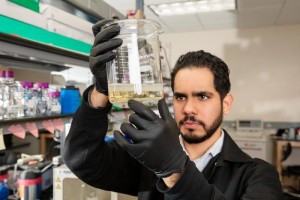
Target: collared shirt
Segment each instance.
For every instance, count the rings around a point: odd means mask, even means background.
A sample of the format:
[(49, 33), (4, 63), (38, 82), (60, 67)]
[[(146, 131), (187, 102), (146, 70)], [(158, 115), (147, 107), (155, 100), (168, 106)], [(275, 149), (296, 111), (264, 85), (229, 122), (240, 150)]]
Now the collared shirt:
[[(218, 154), (219, 152), (220, 154), (223, 145), (224, 139), (224, 133), (222, 129), (221, 134), (221, 135), (219, 139), (205, 152), (205, 154), (198, 158), (194, 160), (193, 161), (198, 169), (201, 173), (206, 166), (210, 160), (212, 158)], [(179, 136), (180, 142), (184, 150), (187, 154), (188, 156), (188, 154), (184, 146), (181, 135)]]

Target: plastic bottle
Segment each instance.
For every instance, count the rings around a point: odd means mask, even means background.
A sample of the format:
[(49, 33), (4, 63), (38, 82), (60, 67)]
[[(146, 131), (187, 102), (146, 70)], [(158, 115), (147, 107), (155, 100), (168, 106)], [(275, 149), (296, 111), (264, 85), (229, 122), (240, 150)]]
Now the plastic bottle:
[(49, 104), (48, 111), (49, 109), (48, 113), (51, 115), (56, 114), (61, 114), (61, 105), (59, 100), (60, 96), (60, 92), (58, 91), (51, 91), (53, 92), (49, 92), (48, 95), (50, 99), (49, 100)]
[(6, 70), (5, 73), (6, 78), (4, 82), (4, 88), (5, 86), (4, 93), (4, 108), (6, 109), (6, 113), (4, 116), (4, 118), (10, 119), (24, 117), (23, 100), (23, 89), (19, 82), (14, 80), (14, 72), (10, 70)]
[(46, 115), (48, 111), (48, 104), (49, 100), (48, 93), (49, 83), (45, 82), (37, 82), (36, 85), (37, 90), (36, 93), (36, 114), (39, 115)]
[(80, 92), (78, 88), (76, 88), (73, 86), (66, 86), (66, 88), (61, 88), (60, 94), (61, 96), (61, 107), (62, 111), (61, 114), (70, 114), (75, 113), (78, 108), (81, 102)]
[(24, 116), (27, 117), (34, 117), (36, 114), (36, 102), (35, 97), (33, 91), (33, 82), (29, 81), (23, 81), (21, 82), (20, 82), (23, 88), (23, 92)]
[(7, 179), (8, 175), (7, 173), (7, 169), (2, 167), (2, 169), (0, 166), (0, 199), (3, 200), (7, 199), (9, 195), (9, 188), (7, 186)]

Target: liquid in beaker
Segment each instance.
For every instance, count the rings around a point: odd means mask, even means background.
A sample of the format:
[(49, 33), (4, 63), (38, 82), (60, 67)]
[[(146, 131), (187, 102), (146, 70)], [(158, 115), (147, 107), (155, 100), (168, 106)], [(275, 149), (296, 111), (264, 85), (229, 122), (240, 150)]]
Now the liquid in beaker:
[(120, 34), (117, 36), (123, 40), (122, 46), (116, 49), (117, 57), (111, 62), (107, 64), (109, 98), (114, 105), (121, 107), (127, 107), (127, 101), (130, 99), (134, 99), (148, 105), (156, 105), (158, 100), (163, 97), (163, 88), (162, 75), (160, 67), (160, 47), (158, 35), (162, 32), (159, 24), (149, 20), (138, 20), (133, 19), (129, 20), (125, 20), (113, 22), (113, 24), (117, 24), (121, 27)]

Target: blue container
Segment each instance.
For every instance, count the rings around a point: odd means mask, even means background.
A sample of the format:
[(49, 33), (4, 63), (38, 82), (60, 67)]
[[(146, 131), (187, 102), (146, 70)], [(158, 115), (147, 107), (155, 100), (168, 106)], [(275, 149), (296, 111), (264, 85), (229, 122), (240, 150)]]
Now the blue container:
[(61, 110), (61, 114), (71, 114), (75, 113), (79, 106), (81, 102), (80, 92), (78, 88), (76, 88), (73, 86), (68, 86), (65, 88), (61, 88), (60, 94)]
[(0, 200), (6, 200), (8, 198), (9, 194), (9, 190), (7, 186), (7, 176), (8, 178), (7, 170), (5, 169), (1, 169), (0, 167)]

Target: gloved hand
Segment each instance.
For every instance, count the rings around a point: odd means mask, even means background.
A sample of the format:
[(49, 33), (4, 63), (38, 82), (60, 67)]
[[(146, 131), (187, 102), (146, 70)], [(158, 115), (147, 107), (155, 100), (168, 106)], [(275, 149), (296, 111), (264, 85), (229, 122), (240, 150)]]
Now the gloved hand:
[(104, 29), (103, 28), (104, 25), (113, 21), (111, 20), (103, 20), (98, 22), (92, 27), (93, 33), (95, 37), (94, 43), (90, 53), (89, 62), (90, 70), (94, 76), (96, 88), (97, 91), (106, 95), (108, 95), (107, 75), (106, 70), (106, 63), (113, 60), (116, 56), (116, 53), (111, 51), (121, 46), (123, 41), (119, 38), (113, 38), (118, 35), (120, 31), (120, 27), (117, 25), (113, 25), (109, 26)]
[(132, 100), (128, 100), (128, 105), (135, 113), (129, 116), (130, 123), (123, 123), (120, 128), (123, 133), (132, 138), (132, 142), (129, 142), (120, 131), (114, 131), (114, 135), (117, 143), (133, 157), (150, 170), (154, 172), (157, 176), (162, 178), (167, 177), (174, 173), (182, 172), (187, 162), (188, 158), (179, 141), (179, 130), (176, 123), (169, 112), (164, 99), (158, 101), (158, 107), (161, 118), (158, 116), (150, 109), (138, 101)]

